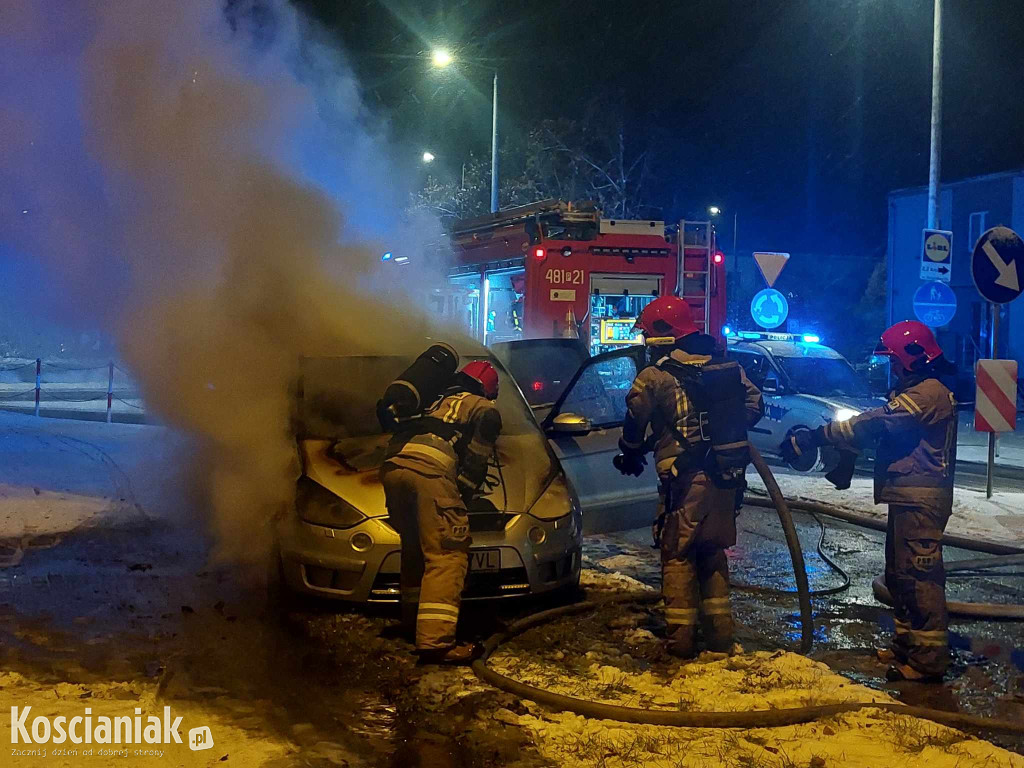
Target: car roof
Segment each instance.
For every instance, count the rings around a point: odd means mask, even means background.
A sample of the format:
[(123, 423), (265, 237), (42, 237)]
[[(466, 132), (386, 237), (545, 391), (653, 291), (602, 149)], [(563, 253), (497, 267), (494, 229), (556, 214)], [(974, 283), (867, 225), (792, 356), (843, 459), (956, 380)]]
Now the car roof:
[(818, 343), (770, 340), (759, 340), (750, 341), (740, 340), (729, 342), (728, 347), (731, 350), (762, 353), (767, 352), (776, 357), (806, 357), (828, 359), (843, 359), (842, 355), (831, 347)]

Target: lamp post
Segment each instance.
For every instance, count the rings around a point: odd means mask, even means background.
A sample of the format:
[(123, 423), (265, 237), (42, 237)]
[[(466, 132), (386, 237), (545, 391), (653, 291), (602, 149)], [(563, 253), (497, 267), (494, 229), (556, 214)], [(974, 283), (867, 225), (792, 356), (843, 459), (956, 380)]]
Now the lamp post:
[[(499, 210), (498, 141), (498, 76), (496, 70), (493, 74), (492, 91), (492, 116), (491, 139), (491, 212), (495, 214)], [(432, 65), (438, 68), (444, 68), (452, 64), (455, 60), (453, 55), (446, 49), (440, 48), (434, 50), (431, 55)]]
[(928, 229), (937, 229), (939, 225), (939, 203), (941, 164), (942, 118), (942, 0), (934, 0), (933, 25), (932, 97), (931, 110), (929, 179), (928, 190)]

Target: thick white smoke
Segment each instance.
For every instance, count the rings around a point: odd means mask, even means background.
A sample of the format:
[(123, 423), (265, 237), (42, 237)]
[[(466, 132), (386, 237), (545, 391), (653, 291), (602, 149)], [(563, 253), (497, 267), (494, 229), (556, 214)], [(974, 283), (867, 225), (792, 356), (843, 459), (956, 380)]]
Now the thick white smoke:
[(126, 0), (57, 4), (44, 0), (6, 0), (0, 11), (0, 83), (0, 245), (11, 265), (38, 263), (60, 321), (110, 329), (116, 335), (121, 353), (140, 378), (147, 404), (171, 425), (193, 435), (191, 463), (211, 501), (212, 525), (221, 557), (254, 561), (268, 550), (268, 516), (291, 499), (295, 454), (289, 433), (289, 390), (299, 356), (351, 350), (374, 351), (404, 341), (426, 322), (404, 295), (406, 285), (422, 286), (429, 276), (380, 264), (381, 250), (402, 250), (422, 265), (421, 248), (440, 234), (435, 222), (402, 220), (407, 191), (395, 178), (381, 133), (360, 105), (356, 84), (338, 56), (313, 41), (313, 31), (284, 2), (222, 5), (204, 0)]

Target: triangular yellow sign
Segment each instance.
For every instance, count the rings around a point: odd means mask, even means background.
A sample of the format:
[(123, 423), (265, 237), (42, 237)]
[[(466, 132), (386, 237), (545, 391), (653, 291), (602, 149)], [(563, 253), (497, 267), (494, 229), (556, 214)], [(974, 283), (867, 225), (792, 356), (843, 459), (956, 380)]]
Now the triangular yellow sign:
[(772, 287), (786, 264), (790, 256), (788, 253), (766, 252), (755, 252), (754, 258), (768, 286)]

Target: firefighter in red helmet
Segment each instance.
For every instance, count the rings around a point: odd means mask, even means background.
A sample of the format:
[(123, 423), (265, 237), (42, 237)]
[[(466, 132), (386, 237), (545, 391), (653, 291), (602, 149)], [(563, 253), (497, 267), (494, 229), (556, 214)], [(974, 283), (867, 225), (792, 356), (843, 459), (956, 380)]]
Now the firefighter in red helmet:
[(684, 658), (695, 655), (698, 623), (702, 624), (704, 640), (711, 651), (730, 651), (733, 645), (733, 623), (729, 598), (728, 565), (724, 549), (736, 543), (735, 504), (749, 457), (747, 430), (763, 416), (762, 396), (737, 363), (722, 358), (712, 337), (700, 332), (693, 320), (689, 304), (677, 297), (660, 297), (645, 307), (637, 323), (656, 362), (638, 373), (626, 398), (627, 410), (615, 465), (624, 474), (641, 475), (646, 464), (645, 454), (652, 449), (659, 482), (659, 513), (654, 529), (661, 556), (668, 631), (667, 651)]
[(782, 447), (785, 455), (791, 458), (819, 446), (830, 444), (845, 452), (857, 452), (870, 446), (876, 449), (874, 492), (875, 502), (889, 504), (885, 557), (885, 582), (894, 602), (895, 637), (891, 648), (878, 651), (880, 660), (891, 664), (887, 672), (888, 679), (940, 682), (949, 664), (948, 623), (941, 539), (952, 508), (957, 436), (957, 415), (954, 397), (938, 376), (955, 372), (929, 328), (918, 321), (903, 321), (884, 331), (878, 353), (889, 355), (897, 382), (885, 406), (862, 413), (842, 422), (832, 422), (813, 431), (803, 430), (789, 437)]
[(494, 402), (498, 395), (499, 381), (496, 369), (487, 361), (472, 361), (461, 369), (436, 401), (426, 406), (421, 415), (398, 425), (388, 447), (382, 473), (389, 518), (401, 537), (401, 604), (405, 625), (415, 624), (415, 647), (422, 661), (429, 663), (457, 663), (469, 661), (474, 650), (471, 644), (457, 645), (455, 633), (468, 563), (468, 552), (471, 542), (466, 504), (480, 493), (502, 424), (500, 414)]

